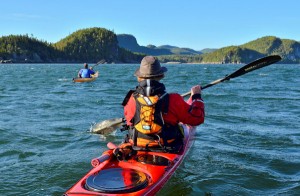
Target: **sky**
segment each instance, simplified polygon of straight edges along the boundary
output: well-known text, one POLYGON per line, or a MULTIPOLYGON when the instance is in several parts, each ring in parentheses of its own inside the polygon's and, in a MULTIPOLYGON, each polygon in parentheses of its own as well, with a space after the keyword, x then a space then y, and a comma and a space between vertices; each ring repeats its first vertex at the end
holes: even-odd
POLYGON ((112 31, 116 34, 129 34, 134 36, 140 46, 146 46, 150 44, 157 46, 166 45, 189 48, 196 50, 201 50, 207 48, 220 48, 233 45, 237 46, 265 36, 275 36, 282 39, 288 39, 300 41, 300 0, 86 0, 82 1, 74 0, 0 0, 1 9, 0 14, 0 36, 15 35, 23 35, 27 34, 40 40, 54 43, 78 30, 87 28, 98 27, 104 28, 112 31))

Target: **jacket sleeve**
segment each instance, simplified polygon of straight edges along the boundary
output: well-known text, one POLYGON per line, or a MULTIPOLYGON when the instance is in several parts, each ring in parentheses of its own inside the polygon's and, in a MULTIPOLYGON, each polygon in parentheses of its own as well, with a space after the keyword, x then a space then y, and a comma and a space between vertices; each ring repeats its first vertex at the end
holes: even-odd
POLYGON ((203 101, 200 94, 196 94, 190 97, 186 103, 183 98, 178 94, 173 94, 173 100, 170 102, 169 107, 171 107, 177 117, 178 121, 180 122, 194 126, 200 125, 204 122, 205 114, 204 102, 203 101))
POLYGON ((131 96, 128 101, 124 107, 124 116, 126 120, 127 125, 132 125, 131 121, 130 123, 131 120, 134 116, 136 108, 135 100, 133 96, 131 96))

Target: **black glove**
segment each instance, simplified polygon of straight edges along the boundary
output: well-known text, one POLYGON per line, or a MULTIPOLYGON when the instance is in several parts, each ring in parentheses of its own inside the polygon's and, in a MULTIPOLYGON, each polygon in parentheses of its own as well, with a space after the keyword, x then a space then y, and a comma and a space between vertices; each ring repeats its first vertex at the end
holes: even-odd
POLYGON ((132 145, 129 143, 123 143, 118 146, 118 147, 113 150, 113 153, 119 161, 126 160, 130 159, 129 158, 137 153, 134 149, 133 151, 132 145))

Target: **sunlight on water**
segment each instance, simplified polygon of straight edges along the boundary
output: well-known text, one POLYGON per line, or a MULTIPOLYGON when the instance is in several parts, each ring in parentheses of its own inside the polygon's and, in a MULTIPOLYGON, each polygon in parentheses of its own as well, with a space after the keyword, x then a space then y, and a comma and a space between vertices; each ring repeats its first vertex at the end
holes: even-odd
MULTIPOLYGON (((117 131, 105 136, 90 133, 91 126, 104 120, 124 117, 121 104, 128 90, 136 87, 136 79, 132 76, 138 65, 103 65, 96 67, 100 72, 100 77, 92 83, 73 83, 72 81, 81 65, 1 64, 2 81, 0 87, 0 131, 1 135, 0 144, 1 181, 0 195, 61 195, 91 169, 90 161, 107 149, 106 145, 108 141, 118 143, 122 141, 124 133, 117 131)), ((207 194, 218 195, 297 195, 300 191, 300 156, 299 152, 300 140, 300 114, 299 101, 300 65, 273 65, 203 90, 203 96, 206 106, 206 116, 205 123, 197 128, 197 133, 194 145, 181 166, 158 195, 203 195, 207 194)), ((169 92, 185 93, 189 91, 191 86, 199 83, 205 85, 238 69, 242 65, 199 65, 183 64, 175 65, 167 64, 168 72, 163 80, 169 92)))

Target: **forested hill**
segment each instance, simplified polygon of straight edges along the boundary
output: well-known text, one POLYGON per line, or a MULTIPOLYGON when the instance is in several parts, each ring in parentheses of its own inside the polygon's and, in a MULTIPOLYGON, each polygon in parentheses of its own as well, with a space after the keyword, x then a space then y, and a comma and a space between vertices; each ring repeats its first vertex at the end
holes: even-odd
POLYGON ((231 46, 222 48, 210 53, 205 54, 201 56, 201 62, 211 62, 234 63, 242 63, 251 61, 264 56, 271 55, 280 55, 283 59, 280 63, 300 63, 300 43, 294 40, 282 39, 272 36, 266 36, 261 38, 254 40, 239 46, 231 46))
POLYGON ((60 58, 64 58, 64 54, 57 50, 49 43, 32 38, 27 35, 11 35, 9 36, 0 37, 0 62, 27 62, 29 63, 34 62, 38 63, 43 62, 54 62, 59 61, 60 58))
POLYGON ((300 64, 300 43, 296 41, 287 39, 282 39, 272 36, 267 36, 260 38, 238 46, 230 46, 221 48, 208 53, 204 53, 200 55, 165 55, 159 56, 160 62, 169 62, 194 63, 194 62, 201 63, 215 63, 219 64, 228 63, 248 63, 262 57, 270 55, 279 55, 282 57, 282 61, 280 63, 296 64, 300 64))
POLYGON ((153 45, 143 46, 139 46, 135 37, 131 35, 123 34, 117 35, 112 31, 102 28, 95 27, 79 30, 62 39, 56 43, 50 43, 36 39, 27 35, 12 35, 0 37, 0 63, 5 63, 9 62, 18 63, 72 63, 97 62, 103 59, 108 63, 139 63, 144 55, 153 55, 158 56, 159 60, 164 63, 169 62, 194 63, 246 63, 268 55, 280 55, 283 59, 280 63, 300 63, 300 43, 294 40, 284 39, 272 36, 268 36, 260 38, 238 46, 230 46, 217 49, 205 49, 201 51, 197 51, 187 48, 180 48, 175 46, 165 45, 157 47, 153 45))
POLYGON ((155 55, 152 49, 158 53, 160 53, 159 57, 160 61, 165 62, 169 62, 194 63, 194 62, 201 63, 246 63, 265 56, 270 55, 280 55, 283 59, 280 63, 300 63, 300 43, 296 41, 287 39, 282 39, 272 36, 266 36, 249 42, 242 45, 236 46, 229 46, 218 49, 204 49, 198 54, 192 53, 174 52, 174 47, 170 46, 162 47, 148 47, 139 46, 136 40, 133 36, 125 35, 118 35, 119 45, 131 51, 142 51, 145 53, 155 55), (163 51, 158 49, 162 48, 166 49, 163 51))
POLYGON ((247 43, 240 46, 241 47, 247 48, 258 52, 265 55, 273 54, 277 54, 281 56, 282 57, 284 62, 291 63, 299 63, 300 61, 300 43, 294 40, 286 39, 282 39, 272 36, 267 36, 247 43))
POLYGON ((47 62, 52 63, 68 63, 91 62, 97 62, 103 59, 109 63, 139 63, 145 54, 136 54, 118 46, 117 36, 111 31, 101 28, 89 28, 85 29, 79 30, 62 39, 56 43, 48 43, 26 35, 13 35, 0 37, 0 62, 31 63, 43 63, 47 62))
POLYGON ((116 35, 112 32, 108 30, 101 28, 91 28, 89 29, 79 30, 64 38, 58 42, 54 44, 54 47, 65 54, 67 59, 71 59, 77 62, 82 61, 86 62, 89 61, 95 62, 100 59, 105 59, 110 62, 118 59, 118 43, 116 35))

